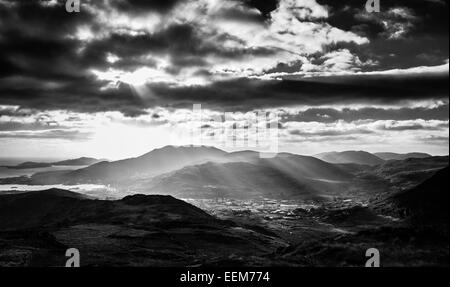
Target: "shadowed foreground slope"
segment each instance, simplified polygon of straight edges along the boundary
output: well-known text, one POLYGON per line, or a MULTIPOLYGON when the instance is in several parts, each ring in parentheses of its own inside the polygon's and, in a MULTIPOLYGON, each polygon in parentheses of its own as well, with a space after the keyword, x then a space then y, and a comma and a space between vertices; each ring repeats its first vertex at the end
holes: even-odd
POLYGON ((448 177, 449 173, 449 166, 436 172, 433 176, 414 188, 402 192, 386 200, 386 204, 392 209, 403 217, 409 218, 413 224, 420 226, 427 225, 436 226, 438 227, 447 225, 447 228, 443 228, 443 230, 448 232, 449 208, 450 203, 449 198, 449 181, 448 177))
POLYGON ((51 190, 18 194, 0 195, 0 266, 63 266, 65 261, 65 249, 76 248, 80 250, 83 266, 183 266, 203 264, 212 260, 228 260, 231 255, 239 257, 256 256, 271 252, 282 244, 277 238, 256 232, 250 228, 244 228, 228 221, 219 220, 196 207, 170 196, 148 195, 132 195, 116 201, 93 200, 84 198, 78 194, 62 190, 51 190))
POLYGON ((309 264, 317 266, 361 266, 365 259, 363 251, 369 248, 376 248, 380 251, 382 266, 449 266, 449 200, 448 167, 438 171, 430 178, 413 188, 401 192, 395 195, 374 203, 364 210, 360 208, 343 210, 339 213, 327 212, 322 214, 315 212, 311 216, 317 216, 343 224, 351 219, 354 227, 354 219, 362 220, 362 215, 366 217, 372 213, 393 216, 398 219, 389 224, 382 224, 350 234, 343 234, 322 239, 315 242, 307 242, 292 246, 280 252, 281 258, 291 262, 298 262, 305 259, 309 264), (341 216, 344 210, 346 217, 341 216))

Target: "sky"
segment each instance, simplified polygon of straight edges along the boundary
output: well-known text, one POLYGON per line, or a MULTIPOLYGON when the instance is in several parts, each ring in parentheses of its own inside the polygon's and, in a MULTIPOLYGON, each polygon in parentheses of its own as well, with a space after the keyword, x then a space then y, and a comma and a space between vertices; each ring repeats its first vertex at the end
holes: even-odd
MULTIPOLYGON (((250 133, 276 123, 278 150, 304 154, 348 150, 408 152, 414 151, 435 154, 449 154, 449 75, 448 0, 380 0, 380 13, 370 13, 365 10, 365 0, 189 0, 148 1, 144 0, 81 0, 80 13, 67 13, 63 0, 0 0, 0 157, 50 157, 69 158, 84 156, 114 159, 136 156, 165 145, 187 145, 199 140, 192 135, 202 134, 202 143, 229 150, 248 149, 243 146, 232 146, 218 137, 228 127, 243 126, 250 133), (266 114, 266 122, 252 123, 255 114, 266 114), (193 109, 194 105, 201 105, 201 120, 193 109)), ((266 146, 261 145, 251 149, 264 150, 266 146)))

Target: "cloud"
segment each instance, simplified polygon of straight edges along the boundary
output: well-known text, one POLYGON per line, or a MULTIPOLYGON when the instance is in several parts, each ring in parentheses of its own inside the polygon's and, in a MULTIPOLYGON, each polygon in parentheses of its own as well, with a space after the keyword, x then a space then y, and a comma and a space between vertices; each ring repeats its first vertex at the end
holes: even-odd
POLYGON ((299 72, 289 74, 292 75, 297 74, 307 76, 315 75, 336 74, 352 74, 361 71, 362 68, 366 66, 373 66, 379 63, 369 60, 363 62, 357 55, 353 54, 347 49, 340 49, 325 54, 318 59, 316 59, 317 64, 304 64, 299 72))
POLYGON ((367 13, 362 11, 355 16, 358 19, 365 21, 369 21, 373 22, 382 27, 384 31, 379 35, 391 40, 399 39, 405 37, 415 26, 419 21, 419 17, 415 16, 413 10, 409 8, 405 7, 393 7, 383 11, 381 11, 378 13, 367 13))
POLYGON ((438 65, 448 58, 448 18, 448 1, 397 0, 387 1, 381 4, 381 13, 367 13, 364 8, 365 3, 358 0, 341 1, 323 0, 318 0, 319 4, 328 6, 330 15, 326 21, 335 27, 353 32, 370 40, 369 45, 360 46, 341 44, 338 48, 347 48, 354 54, 364 61, 369 59, 378 63, 376 67, 367 66, 363 71, 409 68, 417 66, 429 66, 438 65), (429 57, 424 58, 417 56, 426 53, 429 57))
POLYGON ((362 129, 358 129, 344 130, 342 131, 334 129, 330 129, 332 130, 316 131, 307 131, 307 132, 299 130, 293 130, 288 132, 292 135, 299 136, 300 136, 304 138, 315 137, 326 137, 328 138, 338 136, 354 135, 355 134, 359 135, 366 134, 370 134, 374 132, 368 130, 362 129))
POLYGON ((300 111, 286 112, 281 115, 281 121, 284 122, 294 121, 313 122, 335 122, 339 120, 350 122, 360 120, 393 120, 400 121, 416 119, 431 120, 446 120, 449 116, 449 104, 444 104, 433 107, 399 107, 395 108, 371 107, 367 106, 359 108, 347 108, 339 109, 328 107, 307 108, 306 110, 300 111))
POLYGON ((149 11, 167 12, 177 4, 181 1, 177 0, 153 1, 139 0, 114 0, 109 3, 117 9, 123 11, 130 12, 138 14, 141 13, 145 13, 149 11))
POLYGON ((319 151, 328 150, 345 150, 349 148, 354 149, 360 148, 364 150, 374 151, 385 150, 394 150, 397 145, 401 146, 405 150, 424 150, 424 147, 431 150, 435 147, 444 149, 440 152, 448 152, 448 148, 443 144, 448 143, 449 121, 428 120, 428 121, 418 119, 416 120, 399 121, 391 120, 361 120, 349 122, 339 121, 326 123, 322 122, 285 122, 283 125, 284 129, 281 133, 280 141, 285 145, 291 144, 300 145, 303 150, 315 150, 319 151), (311 146, 320 142, 320 148, 315 149, 311 146))
POLYGON ((151 89, 162 103, 172 103, 174 107, 190 106, 194 103, 201 103, 209 108, 239 110, 252 110, 256 108, 282 107, 299 105, 352 104, 364 103, 379 104, 396 104, 408 100, 425 100, 437 99, 444 100, 448 99, 448 76, 440 75, 427 77, 413 76, 392 76, 362 75, 358 76, 321 77, 306 79, 299 79, 269 80, 263 81, 255 79, 241 79, 229 81, 220 81, 207 86, 169 88, 159 85, 151 86, 151 89), (433 87, 432 91, 428 87, 433 87))
MULTIPOLYGON (((1 2, 0 17, 0 104, 19 106, 26 109, 59 110, 92 113, 107 111, 119 111, 128 116, 138 117, 146 114, 146 109, 157 107, 190 107, 196 101, 215 109, 247 110, 291 106, 302 104, 316 105, 346 103, 394 103, 406 100, 448 99, 448 64, 442 65, 442 58, 447 52, 438 45, 435 52, 412 44, 405 51, 421 48, 421 57, 408 57, 408 61, 440 63, 435 65, 420 65, 405 68, 402 63, 392 68, 385 63, 396 63, 395 57, 377 47, 379 38, 354 29, 361 21, 369 23, 373 22, 352 17, 347 26, 335 19, 346 10, 338 4, 312 0, 289 0, 273 1, 263 4, 258 1, 145 1, 131 0, 83 1, 82 12, 76 15, 68 15, 64 8, 65 1, 20 1, 6 0, 1 2)), ((388 5, 386 12, 391 17, 424 22, 423 15, 414 5, 388 5)), ((442 4, 430 3, 430 11, 437 13, 433 6, 442 4)), ((395 39, 390 47, 403 40, 395 39)), ((419 28, 415 27, 408 33, 413 33, 419 28)))
POLYGON ((420 119, 415 120, 401 121, 392 121, 394 120, 386 121, 377 121, 374 123, 377 129, 391 131, 403 131, 426 130, 448 130, 449 123, 448 120, 444 121, 430 120, 428 121, 420 119))
POLYGON ((73 140, 86 140, 90 138, 91 134, 89 133, 84 133, 77 130, 68 130, 52 129, 50 130, 46 130, 24 131, 0 131, 0 138, 19 139, 52 139, 73 140))
POLYGON ((385 134, 386 131, 398 132, 399 131, 438 131, 443 132, 448 131, 449 123, 448 119, 444 121, 432 120, 427 121, 420 119, 416 119, 414 120, 401 121, 389 120, 361 120, 349 122, 339 121, 329 123, 319 122, 285 122, 283 126, 289 134, 301 136, 323 136, 361 134, 370 134, 381 133, 385 134))

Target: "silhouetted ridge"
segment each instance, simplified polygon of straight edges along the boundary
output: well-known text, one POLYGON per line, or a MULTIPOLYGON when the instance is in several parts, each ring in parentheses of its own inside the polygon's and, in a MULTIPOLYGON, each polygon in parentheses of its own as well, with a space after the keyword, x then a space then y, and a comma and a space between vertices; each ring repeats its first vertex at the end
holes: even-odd
POLYGON ((135 194, 137 195, 132 195, 124 197, 121 201, 126 203, 130 205, 142 205, 161 204, 176 204, 185 203, 169 195, 151 195, 135 194))
POLYGON ((57 224, 75 224, 91 222, 104 223, 110 223, 121 222, 127 219, 131 223, 138 224, 145 223, 145 220, 155 220, 164 215, 172 219, 196 222, 214 219, 209 214, 198 208, 181 200, 176 199, 170 196, 158 195, 132 195, 116 201, 90 199, 80 194, 66 190, 50 189, 50 190, 26 192, 25 193, 0 195, 0 229, 17 229, 50 226, 57 224))
POLYGON ((222 260, 230 255, 238 257, 249 256, 261 256, 271 253, 282 244, 276 236, 263 228, 254 228, 245 224, 241 226, 229 220, 221 220, 192 205, 169 196, 136 194, 116 201, 83 199, 77 198, 75 193, 56 189, 18 194, 0 195, 0 266, 64 266, 65 259, 64 254, 68 247, 81 250, 83 266, 188 266, 202 264, 211 259, 222 260))

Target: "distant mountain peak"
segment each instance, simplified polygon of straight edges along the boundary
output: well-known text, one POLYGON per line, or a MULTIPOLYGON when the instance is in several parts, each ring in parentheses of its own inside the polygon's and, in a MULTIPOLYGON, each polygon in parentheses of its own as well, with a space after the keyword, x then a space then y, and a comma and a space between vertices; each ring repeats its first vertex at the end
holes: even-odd
POLYGON ((177 152, 184 151, 213 151, 217 152, 226 153, 226 152, 215 147, 211 146, 207 146, 201 145, 202 146, 186 145, 179 145, 181 146, 173 145, 167 145, 160 148, 153 149, 153 150, 143 155, 148 155, 154 153, 168 152, 175 151, 179 151, 177 152))
POLYGON ((197 164, 220 158, 228 153, 214 147, 206 146, 175 146, 171 145, 156 149, 135 158, 129 158, 121 160, 109 162, 102 162, 95 164, 83 169, 77 170, 65 175, 71 182, 88 181, 92 180, 97 181, 104 182, 128 180, 134 177, 152 176, 179 169, 188 165, 197 164))
POLYGON ((335 152, 337 151, 321 153, 314 156, 320 159, 331 163, 340 164, 352 163, 366 165, 376 165, 384 163, 384 160, 373 154, 362 150, 357 151, 351 150, 347 150, 349 151, 335 152))

